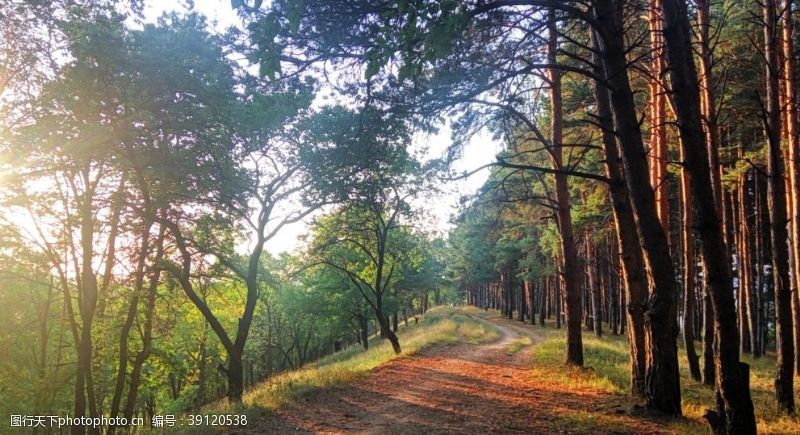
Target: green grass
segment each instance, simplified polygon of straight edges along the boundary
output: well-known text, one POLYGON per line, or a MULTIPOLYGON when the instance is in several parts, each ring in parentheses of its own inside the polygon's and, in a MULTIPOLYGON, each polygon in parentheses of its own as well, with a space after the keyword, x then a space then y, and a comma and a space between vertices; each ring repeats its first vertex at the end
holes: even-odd
MULTIPOLYGON (((628 396, 629 386, 629 347, 625 337, 609 335, 599 338, 586 331, 583 336, 585 369, 564 366, 564 351, 566 344, 563 330, 546 328, 538 330, 546 339, 534 348, 532 368, 534 375, 569 389, 587 389, 616 395, 632 404, 636 402, 628 396)), ((755 407, 759 433, 770 434, 797 433, 800 426, 800 418, 791 418, 783 415, 778 411, 774 397, 772 382, 774 378, 775 364, 774 356, 766 356, 759 359, 743 358, 751 367, 751 391, 755 407)), ((708 428, 702 416, 706 409, 713 407, 714 388, 704 386, 690 378, 684 347, 679 347, 682 400, 684 419, 674 419, 667 422, 669 430, 679 433, 708 433, 708 428)), ((576 425, 583 426, 591 423, 593 416, 573 415, 576 425)))
POLYGON ((515 354, 524 348, 531 345, 533 341, 528 337, 524 336, 514 341, 507 346, 506 350, 509 355, 513 355, 515 354))

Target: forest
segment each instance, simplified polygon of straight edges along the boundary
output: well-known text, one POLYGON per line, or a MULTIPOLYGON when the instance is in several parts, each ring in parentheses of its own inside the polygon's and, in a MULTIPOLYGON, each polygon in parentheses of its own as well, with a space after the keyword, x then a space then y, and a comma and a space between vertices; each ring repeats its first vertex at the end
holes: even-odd
POLYGON ((332 0, 306 1, 0 0, 0 433, 319 433, 800 433, 800 94, 799 4, 792 0, 332 0))

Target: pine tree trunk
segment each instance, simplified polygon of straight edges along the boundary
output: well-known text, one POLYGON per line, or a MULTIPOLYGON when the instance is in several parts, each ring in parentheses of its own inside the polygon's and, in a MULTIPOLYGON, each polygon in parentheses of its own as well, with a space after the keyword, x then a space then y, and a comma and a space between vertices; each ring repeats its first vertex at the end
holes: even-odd
POLYGON ((599 284, 597 278, 596 250, 592 244, 588 231, 585 236, 587 263, 588 284, 591 295, 592 322, 593 330, 596 336, 601 337, 602 333, 601 298, 599 284))
MULTIPOLYGON (((580 271, 577 263, 578 257, 571 216, 570 194, 566 175, 562 173, 554 174, 555 182, 555 194, 557 206, 557 218, 561 244, 563 275, 565 287, 567 334, 567 349, 566 362, 571 365, 582 366, 584 362, 581 325, 581 318, 580 271)), ((561 72, 554 68, 549 70, 551 115, 551 135, 549 147, 554 169, 560 170, 564 168, 562 143, 563 127, 563 115, 561 89, 561 72)), ((558 46, 557 20, 555 11, 551 9, 548 16, 548 60, 555 65, 558 46)))
POLYGON ((602 44, 602 62, 610 85, 615 127, 620 146, 623 164, 641 243, 647 268, 651 271, 653 290, 650 295, 644 323, 649 334, 649 348, 645 390, 648 407, 672 415, 681 415, 680 383, 677 357, 676 326, 677 306, 675 296, 674 270, 669 250, 667 236, 656 211, 655 194, 650 186, 647 159, 632 92, 627 74, 628 65, 624 40, 622 3, 607 0, 593 2, 602 44))
POLYGON ((715 196, 708 150, 702 124, 702 116, 700 108, 700 89, 694 63, 687 6, 684 0, 663 0, 661 4, 664 18, 664 38, 667 50, 667 64, 672 86, 685 166, 691 177, 693 205, 697 216, 696 228, 701 241, 706 279, 714 309, 714 325, 718 344, 715 350, 715 361, 717 365, 716 385, 718 406, 716 412, 710 411, 706 414, 713 430, 731 433, 755 433, 756 429, 754 412, 749 389, 749 366, 740 362, 737 323, 730 266, 721 219, 721 210, 717 204, 722 192, 715 196))
POLYGON ((784 111, 789 142, 789 157, 787 161, 789 165, 788 171, 789 175, 791 208, 790 213, 791 230, 793 275, 791 284, 793 311, 795 366, 796 372, 800 376, 800 309, 798 295, 800 288, 800 134, 798 130, 797 97, 795 78, 796 64, 793 40, 794 20, 794 2, 790 0, 785 0, 783 8, 783 22, 784 66, 783 70, 787 104, 784 111))
POLYGON ((737 308, 740 342, 740 352, 752 354, 752 348, 747 314, 749 310, 749 304, 747 286, 749 278, 746 273, 747 267, 744 267, 742 245, 741 240, 743 236, 742 232, 737 230, 741 227, 738 222, 742 214, 739 209, 739 201, 733 199, 733 194, 727 195, 732 212, 733 238, 733 244, 730 246, 736 246, 736 266, 738 278, 736 291, 737 297, 737 308))
POLYGON ((753 260, 750 255, 750 244, 751 236, 750 234, 751 222, 748 215, 747 196, 747 171, 739 177, 738 195, 739 209, 739 243, 737 249, 739 253, 739 266, 741 274, 740 285, 744 291, 747 302, 746 319, 748 326, 752 354, 755 358, 761 355, 761 347, 759 343, 758 324, 758 306, 752 271, 753 269, 752 262, 753 260))
POLYGON ((648 17, 651 55, 652 57, 649 82, 650 102, 649 118, 650 124, 650 141, 649 145, 651 158, 650 171, 650 182, 654 190, 657 213, 669 241, 669 186, 667 169, 668 151, 668 146, 666 134, 666 87, 662 84, 664 68, 664 54, 660 12, 658 5, 658 0, 649 0, 648 17))
POLYGON ((776 11, 778 6, 775 0, 766 0, 764 4, 764 51, 767 62, 766 119, 768 154, 768 188, 770 223, 770 237, 772 248, 772 259, 774 288, 777 365, 775 388, 779 407, 788 413, 794 413, 793 373, 794 369, 794 345, 791 306, 791 284, 789 274, 789 248, 787 242, 787 219, 784 163, 780 144, 781 126, 779 95, 779 49, 776 11))
POLYGON ((682 223, 683 262, 684 266, 683 277, 684 294, 683 315, 683 338, 692 379, 699 381, 701 377, 698 355, 695 350, 693 333, 694 329, 694 313, 696 265, 693 231, 691 200, 691 182, 687 169, 682 169, 681 175, 682 223))

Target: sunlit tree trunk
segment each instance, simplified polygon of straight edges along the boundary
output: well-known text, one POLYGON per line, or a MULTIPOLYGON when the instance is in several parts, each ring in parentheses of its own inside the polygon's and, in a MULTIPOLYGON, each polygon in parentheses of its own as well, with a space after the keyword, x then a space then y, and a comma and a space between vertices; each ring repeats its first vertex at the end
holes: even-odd
MULTIPOLYGON (((582 366, 584 362, 581 328, 581 306, 580 269, 578 265, 578 256, 571 215, 570 195, 568 187, 567 174, 557 172, 554 176, 555 182, 555 194, 557 206, 557 216, 561 245, 561 254, 566 303, 567 341, 567 351, 566 362, 571 365, 582 366)), ((551 136, 549 149, 552 159, 554 169, 560 170, 564 168, 563 153, 563 115, 561 89, 561 71, 552 67, 548 72, 550 91, 551 117, 551 136)), ((548 62, 555 64, 558 47, 558 38, 557 19, 555 11, 551 9, 549 13, 547 26, 548 32, 548 62)))
POLYGON ((649 141, 651 159, 650 164, 650 181, 655 193, 657 213, 666 234, 669 235, 669 185, 667 169, 668 149, 666 130, 666 98, 665 87, 663 83, 664 65, 664 55, 661 18, 657 0, 649 0, 648 17, 651 56, 650 75, 648 86, 650 94, 649 107, 650 136, 649 141))
POLYGON ((156 242, 156 250, 153 262, 155 266, 151 272, 149 285, 145 297, 145 304, 144 323, 141 327, 141 349, 137 354, 134 360, 131 374, 124 415, 129 422, 134 413, 141 381, 144 364, 151 354, 152 350, 153 327, 153 323, 158 286, 160 281, 161 273, 161 268, 157 265, 163 256, 164 249, 165 227, 161 226, 156 242))

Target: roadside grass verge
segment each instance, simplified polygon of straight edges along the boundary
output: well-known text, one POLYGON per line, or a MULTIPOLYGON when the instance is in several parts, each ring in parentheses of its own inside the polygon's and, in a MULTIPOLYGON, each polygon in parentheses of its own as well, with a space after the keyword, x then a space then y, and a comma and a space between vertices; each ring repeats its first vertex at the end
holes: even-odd
MULTIPOLYGON (((600 338, 585 330, 583 336, 585 368, 568 367, 564 363, 564 352, 566 341, 563 330, 537 327, 544 340, 533 348, 532 372, 536 378, 569 389, 581 389, 606 393, 618 396, 620 403, 629 406, 642 403, 629 396, 629 349, 626 337, 607 334, 600 338)), ((751 392, 756 412, 759 433, 770 434, 798 433, 800 418, 782 415, 777 408, 772 385, 775 371, 775 355, 768 355, 758 359, 745 356, 744 361, 751 365, 751 392)), ((693 434, 710 432, 702 416, 707 409, 714 406, 714 392, 712 388, 691 379, 683 345, 679 347, 679 359, 683 413, 685 418, 664 420, 667 430, 677 433, 693 434)), ((593 416, 575 414, 574 420, 590 427, 593 416)), ((699 341, 695 347, 701 352, 699 341)))

